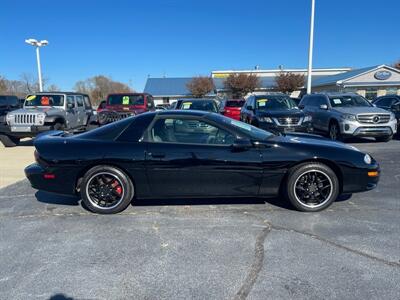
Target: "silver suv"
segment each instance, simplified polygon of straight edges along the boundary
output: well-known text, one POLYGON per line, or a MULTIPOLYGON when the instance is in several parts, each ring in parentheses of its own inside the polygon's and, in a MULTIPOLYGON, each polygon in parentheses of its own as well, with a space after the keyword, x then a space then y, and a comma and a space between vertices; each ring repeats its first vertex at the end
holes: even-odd
POLYGON ((354 136, 361 137, 373 137, 378 141, 389 141, 397 131, 397 122, 394 114, 385 110, 376 107, 360 95, 352 93, 328 93, 324 94, 317 94, 305 95, 300 102, 299 107, 312 116, 314 130, 328 134, 331 139, 336 140, 342 140, 348 137, 354 136))
POLYGON ((7 127, 7 132, 1 132, 3 136, 1 140, 5 146, 16 146, 21 138, 29 137, 33 137, 42 132, 50 130, 67 130, 71 131, 84 130, 92 119, 93 115, 93 111, 89 96, 85 94, 66 92, 57 92, 53 93, 37 93, 26 97, 23 108, 9 112, 6 117, 7 127))

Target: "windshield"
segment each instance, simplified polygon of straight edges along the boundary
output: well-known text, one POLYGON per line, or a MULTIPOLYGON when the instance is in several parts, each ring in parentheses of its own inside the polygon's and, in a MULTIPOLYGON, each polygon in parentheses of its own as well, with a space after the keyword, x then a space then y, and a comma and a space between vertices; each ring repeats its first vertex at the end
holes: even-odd
POLYGON ((329 99, 332 107, 368 107, 373 106, 366 99, 360 96, 338 96, 334 97, 330 97, 329 99))
POLYGON ((142 95, 110 95, 108 98, 107 104, 110 105, 144 105, 144 96, 142 95))
POLYGON ((282 110, 293 109, 297 108, 297 106, 295 102, 290 98, 286 96, 263 96, 261 97, 256 97, 256 109, 261 110, 282 110))
POLYGON ((25 105, 26 107, 39 106, 63 106, 64 104, 64 95, 54 95, 48 94, 46 95, 31 95, 27 97, 25 101, 25 105))
POLYGON ((217 107, 214 101, 198 100, 194 101, 183 101, 181 105, 181 109, 186 110, 197 110, 213 112, 217 112, 217 107))
POLYGON ((217 122, 226 124, 232 126, 239 132, 245 135, 250 137, 252 140, 256 140, 261 141, 275 135, 275 134, 272 133, 268 131, 260 129, 254 126, 247 124, 243 122, 232 119, 218 114, 213 114, 209 116, 217 122))

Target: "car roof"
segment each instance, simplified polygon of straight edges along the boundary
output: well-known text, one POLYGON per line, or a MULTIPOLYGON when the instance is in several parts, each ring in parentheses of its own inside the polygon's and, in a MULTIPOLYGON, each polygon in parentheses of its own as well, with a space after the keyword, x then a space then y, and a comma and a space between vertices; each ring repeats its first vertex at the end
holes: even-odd
POLYGON ((143 93, 129 92, 123 93, 125 92, 121 92, 119 93, 111 93, 107 95, 107 97, 111 95, 151 95, 148 93, 143 93))
MULTIPOLYGON (((344 96, 360 96, 359 94, 351 92, 322 92, 318 93, 313 93, 310 95, 325 95, 329 97, 332 97, 337 96, 335 97, 344 96)), ((306 94, 305 96, 307 96, 306 94)))
POLYGON ((178 101, 214 101, 215 103, 215 100, 211 98, 185 98, 183 99, 178 99, 178 101))
POLYGON ((175 115, 188 116, 192 116, 201 117, 205 116, 209 114, 210 113, 206 111, 192 110, 166 110, 162 111, 154 112, 154 114, 159 115, 172 115, 177 116, 175 115))
POLYGON ((64 95, 62 94, 71 95, 81 95, 88 96, 88 94, 75 92, 65 92, 61 91, 51 92, 47 92, 43 91, 45 92, 30 93, 30 95, 52 95, 50 94, 59 95, 64 95))

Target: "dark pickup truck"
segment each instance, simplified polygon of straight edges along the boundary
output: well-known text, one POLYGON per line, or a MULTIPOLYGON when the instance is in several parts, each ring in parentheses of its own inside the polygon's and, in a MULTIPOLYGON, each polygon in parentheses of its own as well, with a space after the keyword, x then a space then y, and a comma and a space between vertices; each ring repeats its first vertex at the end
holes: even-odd
POLYGON ((22 106, 21 102, 18 97, 10 95, 0 95, 0 141, 7 139, 7 135, 6 137, 4 133, 7 132, 7 126, 6 117, 9 112, 16 110, 21 108, 22 106))
POLYGON ((152 95, 145 93, 117 93, 113 94, 109 94, 103 107, 98 113, 98 124, 103 125, 145 112, 150 111, 154 111, 155 109, 154 99, 153 99, 152 95))

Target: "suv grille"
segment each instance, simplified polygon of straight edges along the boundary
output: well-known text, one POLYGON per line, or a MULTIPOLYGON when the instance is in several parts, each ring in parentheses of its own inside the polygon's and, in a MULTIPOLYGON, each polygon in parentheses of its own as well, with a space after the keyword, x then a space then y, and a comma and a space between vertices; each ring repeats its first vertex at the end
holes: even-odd
POLYGON ((34 114, 17 114, 15 115, 14 116, 14 124, 15 124, 34 125, 36 122, 36 115, 34 114))
POLYGON ((298 117, 281 117, 276 119, 279 125, 287 126, 288 125, 299 125, 300 121, 300 118, 298 117))
POLYGON ((380 124, 389 122, 390 118, 390 115, 388 114, 359 114, 358 116, 357 114, 357 118, 360 123, 373 124, 380 124))
POLYGON ((110 114, 108 117, 108 122, 113 122, 124 119, 130 117, 134 115, 133 113, 118 113, 116 114, 110 114))

